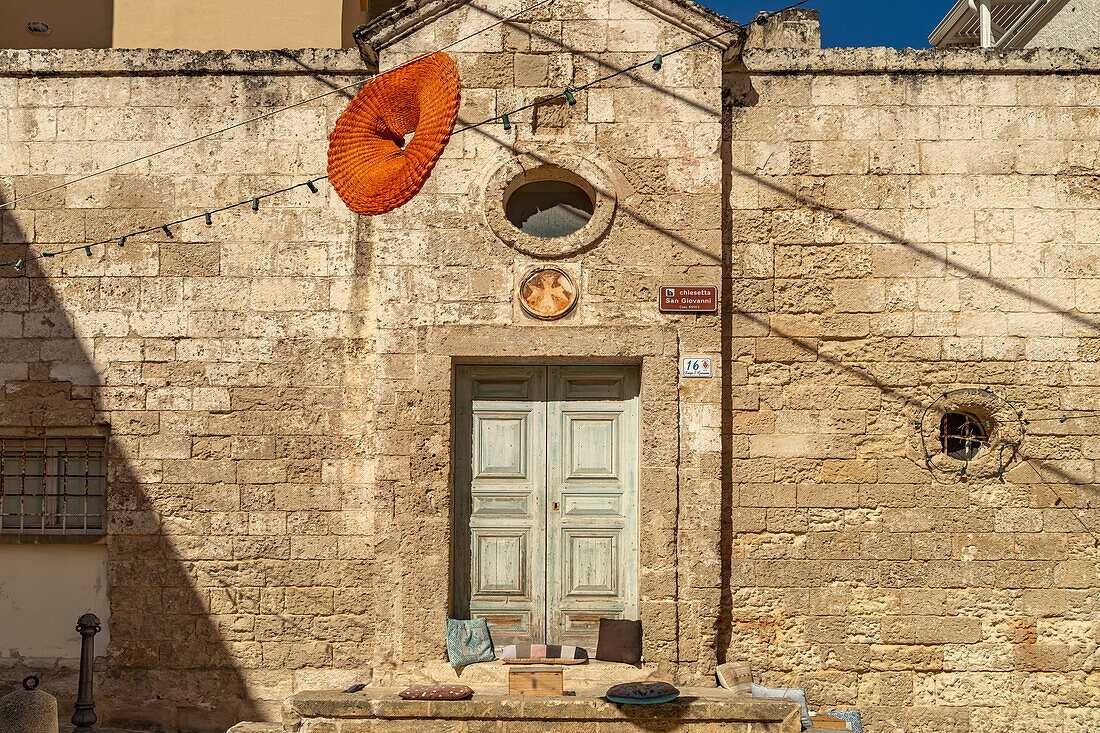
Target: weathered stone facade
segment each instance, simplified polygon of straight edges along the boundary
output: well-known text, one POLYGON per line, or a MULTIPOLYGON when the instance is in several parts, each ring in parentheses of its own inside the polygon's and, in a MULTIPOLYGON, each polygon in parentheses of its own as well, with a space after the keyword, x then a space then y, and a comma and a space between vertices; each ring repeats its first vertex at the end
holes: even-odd
POLYGON ((723 341, 728 361, 748 370, 744 382, 727 381, 730 571, 730 656, 751 658, 773 683, 794 674, 814 701, 862 708, 870 730, 1087 730, 1097 724, 1096 552, 1094 490, 1097 419, 1033 422, 1003 478, 926 469, 914 423, 942 392, 957 386, 993 388, 1034 419, 1095 410, 1098 384, 1097 169, 1095 53, 1056 52, 1002 55, 856 49, 815 52, 745 51, 744 69, 729 76, 729 291, 733 310, 723 341))
MULTIPOLYGON (((1003 476, 929 471, 914 423, 933 399, 953 387, 992 387, 1035 419, 1100 408, 1097 143, 1097 53, 751 49, 704 44, 576 95, 577 101, 455 136, 421 195, 392 214, 358 221, 326 185, 314 196, 304 189, 157 234, 0 273, 0 367, 5 435, 70 432, 109 435, 110 644, 96 686, 103 723, 210 731, 244 719, 276 719, 282 698, 303 689, 450 677, 441 636, 450 601, 454 365, 465 363, 624 363, 641 365, 641 608, 649 666, 686 682, 707 680, 718 661, 749 659, 763 684, 804 685, 814 708, 861 707, 869 731, 1088 730, 1098 723, 1095 514, 1090 505, 1098 449, 1096 420, 1033 422, 1003 476), (555 253, 503 241, 493 226, 500 170, 548 163, 584 176, 615 200, 605 232, 555 253), (548 257, 577 278, 581 300, 566 318, 549 324, 526 317, 513 299, 517 278, 548 257), (655 300, 660 284, 720 284, 723 307, 718 315, 660 315, 655 300), (714 379, 678 380, 679 356, 715 356, 714 379)), ((353 51, 280 54, 149 52, 11 52, 0 57, 5 200, 358 78, 363 64, 353 51)), ((324 174, 326 135, 347 100, 338 95, 20 205, 4 215, 1 261, 154 225, 324 174)), ((463 79, 462 124, 474 123, 721 30, 720 20, 684 4, 557 1, 452 50, 463 79)), ((491 2, 491 14, 465 5, 394 16, 359 33, 387 66, 466 35, 521 5, 491 2)), ((42 662, 4 651, 0 666, 5 685, 42 662)), ((55 669, 51 691, 71 699, 71 677, 55 669)))

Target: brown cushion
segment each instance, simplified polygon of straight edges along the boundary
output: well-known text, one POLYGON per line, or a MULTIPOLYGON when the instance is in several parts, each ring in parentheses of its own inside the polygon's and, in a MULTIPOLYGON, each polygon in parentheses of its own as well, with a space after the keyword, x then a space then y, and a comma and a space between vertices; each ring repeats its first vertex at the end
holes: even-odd
POLYGON ((642 630, 641 621, 601 618, 599 622, 599 632, 595 659, 605 661, 620 662, 635 665, 641 664, 642 655, 642 630))
POLYGON ((404 699, 421 700, 458 700, 470 697, 473 693, 473 689, 465 685, 419 685, 408 687, 397 694, 404 699))

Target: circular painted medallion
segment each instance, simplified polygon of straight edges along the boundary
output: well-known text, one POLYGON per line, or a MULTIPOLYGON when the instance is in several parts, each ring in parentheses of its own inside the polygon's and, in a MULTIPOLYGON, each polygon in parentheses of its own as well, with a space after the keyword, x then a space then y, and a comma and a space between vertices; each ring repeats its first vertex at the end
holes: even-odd
POLYGON ((534 270, 526 275, 520 284, 518 293, 520 305, 527 314, 543 320, 554 320, 567 315, 577 302, 577 287, 571 276, 563 270, 553 267, 547 267, 534 270))

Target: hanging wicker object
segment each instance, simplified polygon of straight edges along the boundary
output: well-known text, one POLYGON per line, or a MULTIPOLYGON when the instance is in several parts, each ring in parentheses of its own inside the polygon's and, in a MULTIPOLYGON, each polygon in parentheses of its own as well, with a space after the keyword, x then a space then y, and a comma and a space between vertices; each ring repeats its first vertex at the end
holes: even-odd
POLYGON ((441 155, 451 135, 457 115, 460 92, 459 76, 453 59, 445 53, 437 52, 417 59, 404 66, 377 76, 364 85, 340 117, 329 136, 328 173, 331 184, 349 209, 359 214, 374 215, 386 213, 406 203, 421 189, 441 155), (411 133, 413 138, 405 145, 405 136, 411 133))

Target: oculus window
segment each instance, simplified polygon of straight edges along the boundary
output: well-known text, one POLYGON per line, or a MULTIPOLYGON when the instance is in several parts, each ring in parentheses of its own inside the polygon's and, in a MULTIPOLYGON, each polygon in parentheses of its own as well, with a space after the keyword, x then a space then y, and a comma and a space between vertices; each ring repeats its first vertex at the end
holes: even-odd
POLYGON ((592 197, 582 188, 569 182, 558 180, 540 180, 521 185, 506 198, 505 213, 511 223, 527 235, 543 238, 552 238, 568 236, 584 227, 592 217, 595 208, 592 197))

